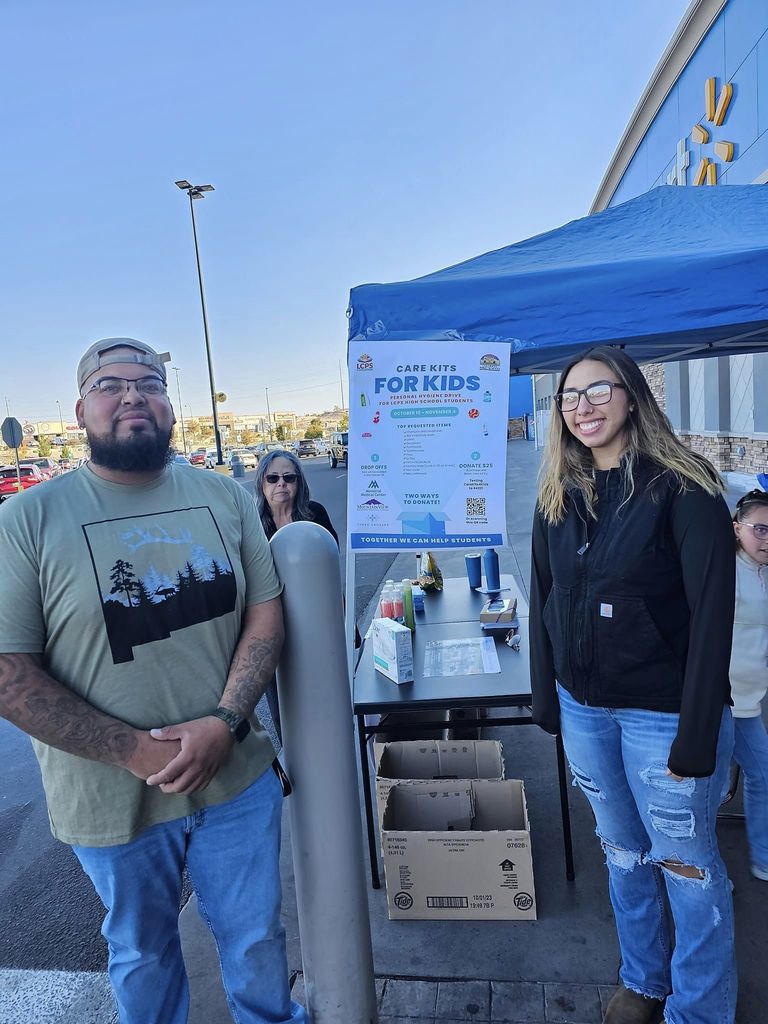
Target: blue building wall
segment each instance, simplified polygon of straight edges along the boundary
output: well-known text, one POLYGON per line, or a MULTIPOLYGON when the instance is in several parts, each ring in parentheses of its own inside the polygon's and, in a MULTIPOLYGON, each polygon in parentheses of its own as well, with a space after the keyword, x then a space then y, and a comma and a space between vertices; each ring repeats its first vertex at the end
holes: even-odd
POLYGON ((768 169, 768 0, 729 0, 684 70, 659 111, 629 165, 609 205, 614 206, 666 182, 674 167, 678 141, 685 139, 690 162, 687 171, 687 183, 691 184, 695 170, 702 157, 707 156, 718 164, 718 184, 749 184, 768 169), (711 77, 717 78, 717 96, 724 83, 731 82, 735 89, 723 126, 714 126, 705 121, 704 82, 711 77), (713 153, 716 141, 730 141, 736 144, 732 163, 724 163, 713 153), (711 132, 708 144, 695 144, 690 136, 692 128, 699 122, 711 132))

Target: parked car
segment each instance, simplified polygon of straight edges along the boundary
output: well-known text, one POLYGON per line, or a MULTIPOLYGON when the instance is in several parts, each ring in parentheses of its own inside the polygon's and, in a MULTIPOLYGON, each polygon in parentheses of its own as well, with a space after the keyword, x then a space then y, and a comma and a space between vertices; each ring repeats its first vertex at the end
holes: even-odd
POLYGON ((206 466, 206 452, 202 450, 193 452, 190 456, 189 459, 190 464, 194 466, 206 466))
POLYGON ((72 467, 72 462, 67 459, 61 459, 58 464, 61 472, 69 471, 72 467))
POLYGON ((190 459, 184 455, 180 453, 175 453, 172 462, 176 464, 190 465, 190 459))
MULTIPOLYGON (((205 455, 205 467, 211 469, 218 463, 218 456, 216 447, 211 449, 207 449, 205 455)), ((226 453, 222 453, 222 457, 225 463, 227 461, 226 457, 226 453)))
POLYGON ((336 468, 339 462, 343 463, 346 468, 348 464, 348 431, 338 431, 331 434, 328 452, 329 462, 331 468, 336 468))
POLYGON ((315 439, 305 438, 298 442, 296 453, 299 458, 320 455, 315 439))
POLYGON ((286 450, 286 446, 282 443, 278 442, 270 442, 266 443, 261 443, 256 446, 255 453, 259 459, 270 452, 275 451, 281 451, 286 450))
POLYGON ((15 466, 0 466, 0 502, 46 480, 39 468, 33 464, 19 464, 20 486, 15 466))
POLYGON ((231 450, 226 461, 231 465, 233 456, 237 455, 240 459, 246 469, 256 469, 258 460, 255 454, 247 448, 236 448, 231 450))
POLYGON ((32 458, 20 459, 18 463, 22 466, 29 466, 34 465, 39 469, 44 479, 49 479, 60 474, 59 464, 49 457, 36 457, 32 458))

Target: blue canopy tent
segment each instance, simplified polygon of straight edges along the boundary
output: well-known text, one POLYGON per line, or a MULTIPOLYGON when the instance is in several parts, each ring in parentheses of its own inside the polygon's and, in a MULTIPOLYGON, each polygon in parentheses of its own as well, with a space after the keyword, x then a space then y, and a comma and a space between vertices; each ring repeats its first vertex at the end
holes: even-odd
POLYGON ((350 292, 349 340, 502 340, 511 342, 513 373, 549 372, 561 368, 570 357, 593 343, 619 345, 641 362, 768 351, 768 186, 688 187, 662 186, 616 207, 409 282, 361 285, 350 292))

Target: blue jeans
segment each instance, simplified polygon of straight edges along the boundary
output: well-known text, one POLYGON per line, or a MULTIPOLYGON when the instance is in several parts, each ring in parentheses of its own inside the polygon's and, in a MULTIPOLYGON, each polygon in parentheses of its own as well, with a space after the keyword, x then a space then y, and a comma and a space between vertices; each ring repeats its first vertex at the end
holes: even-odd
POLYGON ((760 716, 745 718, 735 718, 735 735, 734 758, 742 769, 744 778, 744 805, 751 864, 768 870, 768 734, 760 716))
POLYGON ((239 1024, 308 1024, 305 1010, 290 1000, 284 932, 280 918, 281 890, 279 860, 282 794, 275 773, 268 769, 245 791, 228 802, 203 809, 192 816, 149 827, 130 843, 106 847, 73 847, 108 912, 101 930, 109 946, 109 975, 118 1006, 120 1024, 187 1024, 189 1004, 188 982, 181 951, 178 923, 183 871, 185 863, 203 914, 217 945, 223 983, 232 1019, 239 1024))
POLYGON ((720 796, 727 779, 733 743, 733 718, 726 707, 721 724, 715 773, 708 778, 675 780, 666 774, 668 755, 678 727, 678 715, 635 709, 605 709, 581 705, 559 686, 562 737, 574 781, 589 799, 606 856, 610 891, 622 960, 620 975, 625 987, 657 1000, 666 997, 665 1018, 668 1024, 733 1024, 737 992, 731 885, 717 846, 715 826, 720 796), (683 865, 699 870, 701 878, 684 877, 666 865, 683 865), (666 901, 674 919, 675 943, 673 952, 666 901))

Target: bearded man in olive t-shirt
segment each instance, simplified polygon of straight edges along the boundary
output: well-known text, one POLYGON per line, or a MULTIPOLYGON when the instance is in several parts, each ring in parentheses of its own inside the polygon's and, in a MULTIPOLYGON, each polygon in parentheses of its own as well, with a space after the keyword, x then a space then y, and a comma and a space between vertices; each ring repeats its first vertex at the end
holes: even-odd
POLYGON ((270 767, 275 753, 252 712, 275 670, 283 639, 279 582, 252 496, 226 477, 170 462, 170 440, 175 418, 167 393, 165 363, 171 358, 134 339, 111 338, 92 345, 78 363, 77 422, 87 433, 91 455, 89 463, 0 505, 0 714, 30 735, 41 767, 53 835, 72 847, 107 909, 103 932, 110 946, 109 973, 122 1024, 186 1024, 190 999, 178 933, 178 911, 185 865, 219 949, 225 991, 233 1017, 244 1024, 307 1022, 305 1011, 290 999, 280 904, 279 856, 281 787, 270 767))

